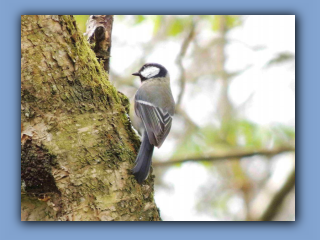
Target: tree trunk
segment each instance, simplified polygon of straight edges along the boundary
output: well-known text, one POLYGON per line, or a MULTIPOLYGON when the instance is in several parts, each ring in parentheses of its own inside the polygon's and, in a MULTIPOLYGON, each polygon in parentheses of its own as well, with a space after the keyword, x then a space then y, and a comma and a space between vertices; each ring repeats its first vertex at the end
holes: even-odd
POLYGON ((140 143, 131 126, 127 113, 129 101, 126 97, 118 93, 108 80, 108 75, 98 62, 95 55, 78 29, 72 16, 45 16, 34 15, 21 17, 21 219, 27 221, 57 221, 134 220, 160 220, 159 213, 154 201, 153 176, 150 176, 142 186, 138 184, 131 173, 140 143))

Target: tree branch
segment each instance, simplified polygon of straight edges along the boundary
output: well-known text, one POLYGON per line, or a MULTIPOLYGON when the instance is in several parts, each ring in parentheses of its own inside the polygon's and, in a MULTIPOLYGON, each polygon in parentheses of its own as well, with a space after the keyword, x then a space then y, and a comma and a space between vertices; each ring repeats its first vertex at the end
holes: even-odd
POLYGON ((182 46, 180 50, 180 52, 177 57, 176 62, 179 68, 180 72, 180 80, 179 78, 180 86, 180 92, 178 96, 176 105, 177 107, 178 108, 181 103, 182 99, 185 89, 186 76, 185 75, 185 70, 182 63, 183 58, 184 58, 188 48, 191 42, 194 37, 195 29, 195 25, 194 20, 191 24, 190 30, 187 36, 184 40, 182 46))
POLYGON ((95 42, 95 46, 93 47, 93 51, 94 51, 99 61, 102 60, 104 61, 104 68, 106 72, 109 72, 109 68, 111 45, 111 37, 113 21, 113 15, 91 15, 87 22, 87 30, 85 34, 83 35, 87 36, 87 41, 91 44, 95 42))
POLYGON ((289 146, 284 146, 286 147, 281 147, 273 149, 263 149, 255 151, 243 150, 235 150, 229 151, 225 153, 216 154, 208 156, 200 156, 190 157, 182 159, 174 159, 169 161, 161 162, 155 162, 153 163, 153 167, 158 167, 174 165, 174 164, 187 162, 190 161, 194 162, 211 161, 215 161, 229 159, 237 159, 245 157, 249 157, 257 155, 260 155, 271 156, 279 154, 285 152, 295 151, 295 147, 289 146))
POLYGON ((276 193, 268 206, 268 207, 263 214, 260 219, 260 221, 270 221, 274 218, 278 211, 276 211, 283 201, 287 195, 293 188, 295 185, 295 169, 293 169, 291 173, 289 175, 286 182, 285 183, 281 189, 276 193))
POLYGON ((287 195, 295 186, 295 169, 294 166, 288 175, 286 179, 282 184, 278 182, 276 183, 271 183, 272 180, 268 181, 264 189, 259 193, 255 199, 252 204, 251 210, 249 213, 249 220, 254 221, 271 221, 276 215, 279 211, 279 208, 287 195), (278 190, 277 188, 275 191, 274 184, 280 185, 278 190))

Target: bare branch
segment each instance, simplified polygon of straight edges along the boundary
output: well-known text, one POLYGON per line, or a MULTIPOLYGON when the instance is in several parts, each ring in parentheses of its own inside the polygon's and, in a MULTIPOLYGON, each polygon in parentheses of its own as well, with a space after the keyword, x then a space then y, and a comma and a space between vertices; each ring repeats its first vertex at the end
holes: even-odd
POLYGON ((179 78, 180 86, 180 92, 177 99, 177 103, 176 104, 177 108, 180 106, 185 89, 186 78, 185 74, 185 70, 182 63, 184 57, 190 44, 194 37, 195 29, 195 24, 193 20, 191 24, 190 30, 187 36, 184 40, 181 48, 176 60, 176 62, 179 68, 180 72, 180 80, 179 78))
POLYGON ((294 188, 295 184, 295 167, 293 167, 291 171, 288 173, 287 177, 282 184, 279 182, 275 182, 271 179, 267 182, 265 186, 256 197, 252 203, 252 206, 249 213, 249 220, 254 221, 272 221, 279 211, 279 208, 287 195, 294 188), (279 184, 279 188, 274 187, 275 185, 278 186, 279 184))
POLYGON ((174 164, 187 162, 190 161, 194 162, 211 161, 215 161, 229 159, 237 159, 245 157, 249 157, 257 155, 273 156, 284 152, 288 152, 295 151, 295 147, 289 146, 284 146, 286 147, 281 147, 273 149, 263 149, 254 151, 246 150, 232 150, 225 153, 216 154, 208 156, 200 156, 190 157, 182 159, 174 159, 169 161, 161 162, 155 162, 153 163, 153 167, 158 167, 174 165, 174 164))
POLYGON ((277 194, 274 195, 274 197, 268 206, 268 207, 262 216, 261 215, 260 221, 269 221, 273 219, 277 212, 276 209, 279 209, 276 207, 280 206, 283 201, 287 195, 293 188, 295 185, 295 170, 293 170, 288 177, 286 182, 277 194))

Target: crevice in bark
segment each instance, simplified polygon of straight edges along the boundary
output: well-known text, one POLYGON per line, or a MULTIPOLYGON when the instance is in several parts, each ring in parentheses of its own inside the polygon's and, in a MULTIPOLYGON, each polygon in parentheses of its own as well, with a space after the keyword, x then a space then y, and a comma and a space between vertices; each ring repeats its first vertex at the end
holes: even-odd
POLYGON ((21 147, 21 179, 24 183, 24 189, 27 194, 32 194, 40 198, 49 193, 56 193, 61 194, 57 187, 55 183, 54 177, 52 175, 51 168, 56 165, 55 156, 49 153, 49 151, 43 146, 39 146, 33 142, 29 137, 21 147))

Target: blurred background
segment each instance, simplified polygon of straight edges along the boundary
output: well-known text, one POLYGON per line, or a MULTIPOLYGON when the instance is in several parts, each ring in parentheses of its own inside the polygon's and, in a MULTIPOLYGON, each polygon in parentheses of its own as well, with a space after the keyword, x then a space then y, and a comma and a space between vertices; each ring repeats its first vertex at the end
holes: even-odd
MULTIPOLYGON (((168 221, 201 221, 205 220, 230 221, 263 221, 270 220, 291 221, 295 220, 295 16, 285 15, 240 16, 236 15, 186 16, 127 15, 114 17, 110 66, 110 79, 117 89, 132 99, 140 84, 139 78, 131 75, 147 62, 155 62, 164 65, 170 73, 172 89, 176 104, 176 113, 170 134, 160 149, 155 149, 153 161, 153 172, 156 176, 155 199, 163 220, 168 221)), ((75 15, 78 25, 84 33, 89 15, 75 15)))

